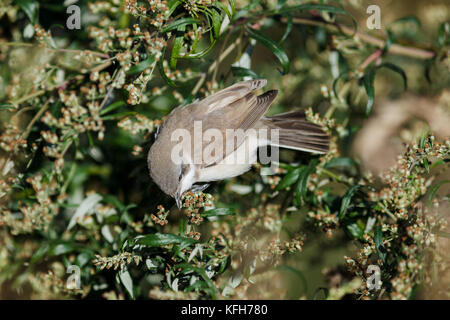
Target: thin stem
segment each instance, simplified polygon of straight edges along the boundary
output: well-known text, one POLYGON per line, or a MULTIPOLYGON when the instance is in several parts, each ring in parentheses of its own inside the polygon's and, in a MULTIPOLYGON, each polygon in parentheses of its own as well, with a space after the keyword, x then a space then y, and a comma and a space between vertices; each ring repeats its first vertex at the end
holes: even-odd
MULTIPOLYGON (((89 50, 76 49, 72 49, 52 48, 45 47, 45 49, 57 52, 61 52, 78 54, 83 53, 91 54, 99 57, 106 58, 110 58, 108 54, 98 52, 89 50)), ((8 43, 3 43, 4 45, 11 46, 19 46, 30 47, 34 47, 35 45, 31 43, 17 42, 6 42, 8 43)))
POLYGON ((204 82, 208 73, 209 75, 215 69, 217 65, 225 59, 241 42, 243 40, 239 37, 218 57, 218 59, 211 64, 206 73, 202 73, 201 77, 200 78, 196 84, 192 92, 194 96, 200 89, 204 82))
MULTIPOLYGON (((338 32, 339 31, 348 36, 352 36, 362 41, 373 45, 381 49, 385 47, 386 41, 370 35, 360 32, 355 33, 353 29, 348 27, 344 25, 334 23, 294 17, 292 20, 294 24, 300 24, 318 26, 323 27, 331 31, 338 32)), ((397 44, 392 44, 387 52, 391 54, 407 56, 420 59, 432 59, 437 55, 432 51, 417 48, 409 47, 397 44)), ((286 23, 288 20, 284 17, 280 20, 286 23)))

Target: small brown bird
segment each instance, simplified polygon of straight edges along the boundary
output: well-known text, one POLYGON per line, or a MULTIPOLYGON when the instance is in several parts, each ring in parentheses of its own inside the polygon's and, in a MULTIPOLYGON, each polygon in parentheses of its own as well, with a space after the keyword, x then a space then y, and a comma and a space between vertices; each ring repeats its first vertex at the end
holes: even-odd
POLYGON ((177 107, 169 114, 157 133, 156 139, 148 154, 148 165, 151 177, 165 193, 175 198, 178 207, 181 206, 181 195, 187 190, 202 191, 207 187, 209 182, 234 177, 248 171, 257 160, 257 151, 260 147, 273 146, 315 153, 327 153, 329 146, 329 137, 319 126, 307 121, 303 111, 293 111, 269 117, 263 117, 277 94, 277 90, 270 90, 259 96, 254 95, 252 91, 263 87, 268 82, 264 79, 240 82, 184 107, 177 107), (241 136, 235 132, 244 132, 241 136), (236 159, 246 159, 243 161, 236 161, 236 159), (271 131, 268 135, 262 134, 271 131))

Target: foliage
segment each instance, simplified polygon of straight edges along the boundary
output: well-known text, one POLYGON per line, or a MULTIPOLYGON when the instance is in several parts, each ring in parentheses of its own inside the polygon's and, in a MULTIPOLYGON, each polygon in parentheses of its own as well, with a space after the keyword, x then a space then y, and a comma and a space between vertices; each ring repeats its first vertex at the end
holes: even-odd
POLYGON ((319 298, 321 290, 331 300, 345 296, 357 299, 405 299, 417 297, 419 288, 433 288, 438 296, 448 298, 449 263, 441 242, 449 236, 445 212, 449 197, 441 192, 447 185, 450 141, 429 132, 411 130, 409 144, 394 167, 374 178, 348 147, 377 105, 378 97, 402 95, 404 90, 431 95, 442 94, 438 105, 449 112, 449 22, 444 22, 431 31, 422 30, 416 17, 401 18, 390 25, 384 41, 360 31, 362 23, 348 12, 356 4, 338 1, 303 2, 297 1, 131 0, 81 1, 82 30, 69 30, 65 27, 66 7, 56 1, 6 0, 0 7, 0 56, 0 115, 3 125, 0 137, 0 294, 5 297, 45 298, 170 299, 269 298, 319 298), (217 183, 205 193, 185 193, 182 211, 150 181, 145 156, 164 117, 178 104, 187 104, 242 79, 264 77, 281 92, 270 112, 307 107, 308 120, 322 125, 332 138, 330 153, 320 157, 283 150, 276 175, 264 175, 265 168, 258 164, 243 176, 217 183), (344 266, 339 284, 308 288, 305 268, 293 263, 292 256, 302 261, 308 259, 302 248, 319 239, 322 231, 339 246, 351 244, 358 248, 329 267, 344 266), (369 290, 369 264, 381 267, 381 283, 377 289, 369 290), (67 280, 69 266, 80 267, 81 287, 67 280), (292 291, 280 276, 290 272, 301 291, 292 291), (426 50, 413 43, 433 39, 426 50), (438 276, 448 274, 443 286, 438 276))

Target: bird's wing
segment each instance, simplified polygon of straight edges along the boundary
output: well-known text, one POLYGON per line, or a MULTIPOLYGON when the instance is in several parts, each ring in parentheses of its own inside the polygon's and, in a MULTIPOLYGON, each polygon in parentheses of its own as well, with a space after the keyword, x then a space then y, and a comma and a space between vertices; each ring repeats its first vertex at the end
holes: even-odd
POLYGON ((240 82, 221 90, 216 93, 209 96, 197 103, 197 107, 203 109, 203 112, 210 113, 227 106, 246 96, 248 94, 257 89, 261 88, 265 86, 268 80, 262 79, 258 79, 256 80, 252 80, 244 81, 240 82))
POLYGON ((257 122, 261 119, 277 95, 277 90, 271 90, 259 96, 254 95, 251 91, 245 95, 231 103, 225 105, 221 104, 220 108, 218 107, 213 111, 207 114, 205 118, 203 129, 206 130, 210 128, 220 130, 225 141, 223 141, 223 151, 214 157, 210 157, 210 160, 203 163, 203 167, 208 167, 218 163, 225 158, 231 153, 235 151, 245 140, 245 136, 242 135, 234 136, 230 139, 228 136, 227 129, 237 133, 238 130, 245 131, 254 127, 257 122))

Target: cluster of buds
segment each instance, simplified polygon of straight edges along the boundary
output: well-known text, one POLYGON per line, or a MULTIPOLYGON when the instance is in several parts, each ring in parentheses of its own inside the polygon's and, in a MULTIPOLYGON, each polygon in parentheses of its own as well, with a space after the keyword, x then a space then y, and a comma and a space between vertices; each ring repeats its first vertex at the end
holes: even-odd
POLYGON ((44 45, 52 47, 53 45, 53 40, 51 36, 50 31, 46 31, 38 25, 36 25, 38 24, 34 25, 34 31, 36 40, 40 43, 44 45))
POLYGON ((95 255, 95 259, 92 261, 94 265, 100 268, 100 270, 113 268, 115 270, 119 269, 117 268, 123 269, 127 265, 133 262, 137 265, 142 261, 142 257, 128 252, 124 252, 117 255, 110 257, 103 257, 99 255, 95 255))
POLYGON ((4 130, 0 137, 0 147, 4 150, 8 152, 17 152, 21 148, 25 148, 27 145, 27 141, 24 139, 22 139, 22 134, 18 127, 12 123, 4 123, 4 130))
POLYGON ((259 259, 263 262, 271 262, 277 264, 281 257, 287 253, 292 253, 301 252, 304 242, 304 236, 297 235, 289 241, 282 241, 278 238, 271 241, 270 242, 267 248, 263 248, 258 255, 259 259))
POLYGON ((158 205, 157 210, 158 208, 158 211, 155 216, 155 214, 151 214, 151 219, 153 222, 162 226, 166 225, 168 222, 167 217, 169 213, 162 205, 158 205))
POLYGON ((161 120, 153 120, 148 118, 143 115, 139 114, 133 117, 127 117, 121 120, 118 124, 119 127, 129 132, 133 135, 140 133, 147 135, 153 132, 157 127, 161 125, 161 120))
POLYGON ((195 240, 199 240, 201 235, 201 233, 200 232, 192 231, 192 230, 188 232, 187 231, 186 236, 195 240))
POLYGON ((120 8, 121 2, 120 0, 112 0, 110 1, 102 1, 88 2, 88 6, 92 13, 108 12, 113 14, 119 12, 120 8))
POLYGON ((326 233, 329 238, 331 238, 334 229, 339 225, 339 221, 337 216, 335 213, 331 213, 327 211, 320 208, 319 207, 316 211, 312 211, 308 212, 308 217, 314 219, 318 226, 322 228, 326 233))

